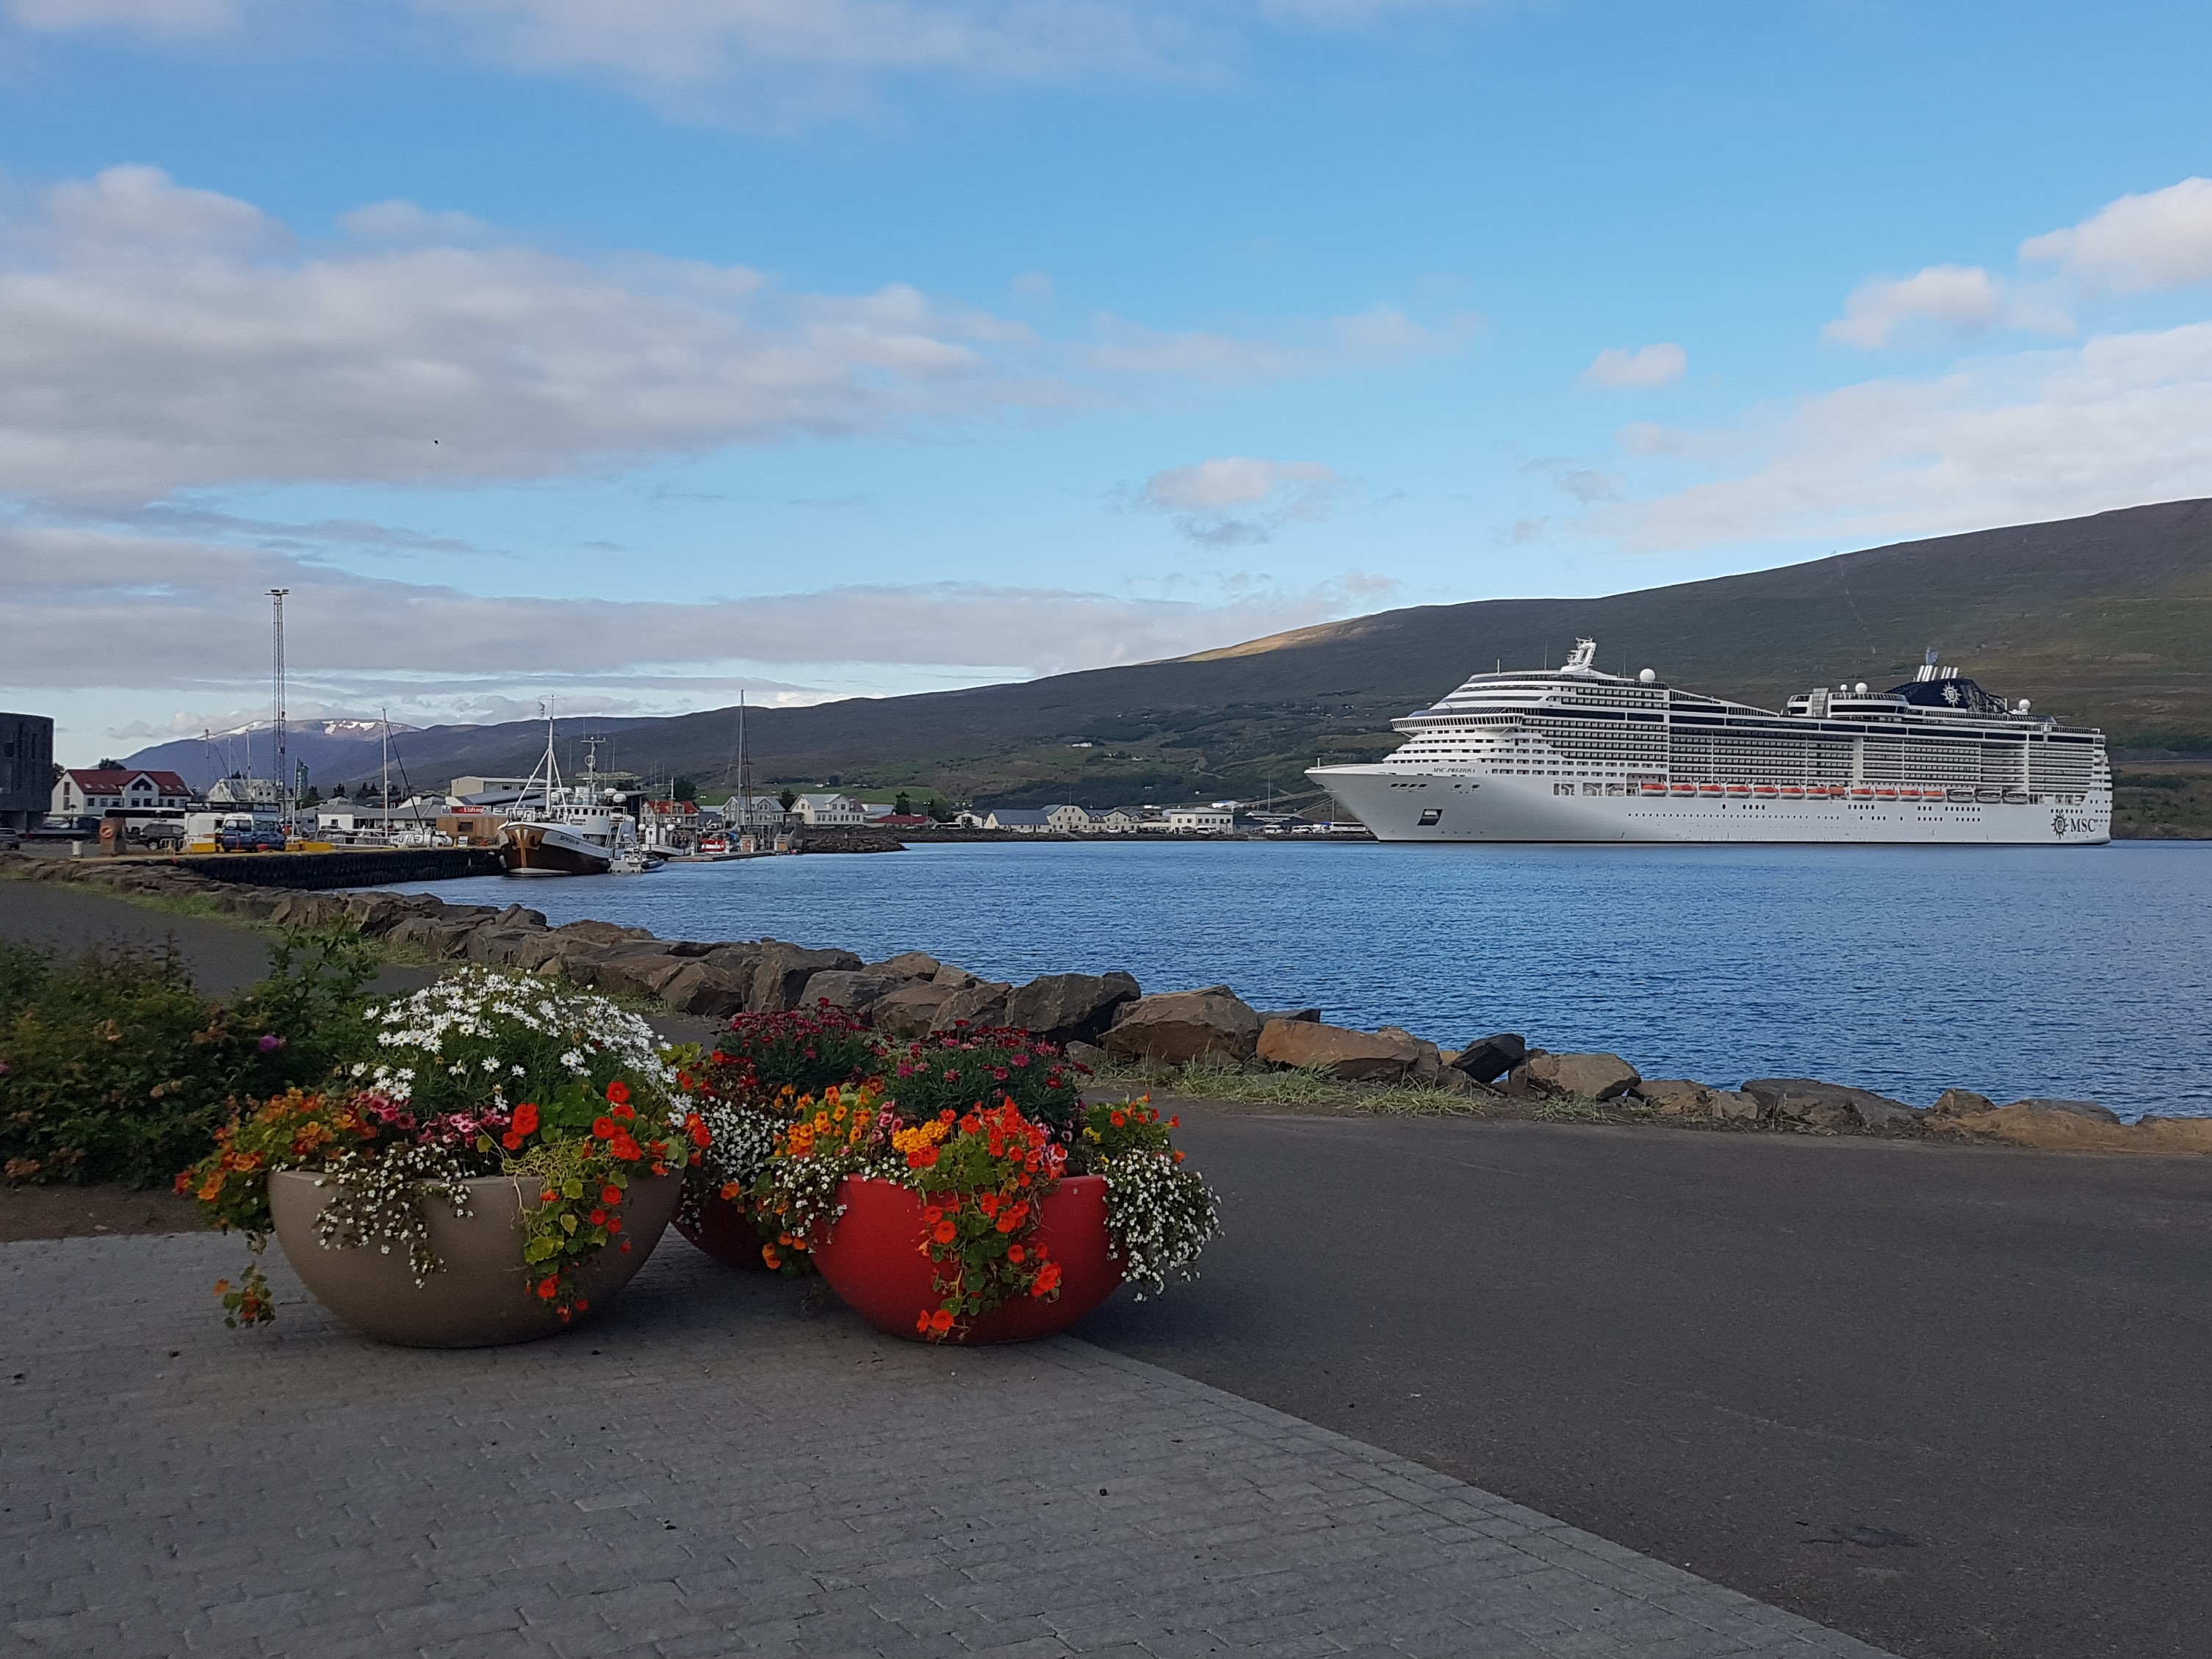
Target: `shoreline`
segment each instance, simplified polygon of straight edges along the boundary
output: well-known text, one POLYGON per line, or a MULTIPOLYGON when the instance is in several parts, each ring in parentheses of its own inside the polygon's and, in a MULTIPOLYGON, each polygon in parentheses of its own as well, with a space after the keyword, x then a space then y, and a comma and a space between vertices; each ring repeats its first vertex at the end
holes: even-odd
POLYGON ((222 882, 173 860, 56 860, 0 854, 0 878, 81 886, 161 910, 265 927, 354 927, 391 963, 436 969, 446 963, 517 968, 590 985, 673 1020, 718 1022, 745 1008, 790 1007, 826 1000, 876 1024, 878 1003, 920 1033, 935 1021, 1024 1024, 1066 1046, 1107 1085, 1254 1109, 1329 1115, 1449 1116, 1694 1128, 1710 1132, 1863 1136, 2154 1155, 2212 1155, 2212 1118, 2146 1115, 2131 1123, 2094 1103, 2033 1097, 2005 1104, 1954 1087, 1932 1107, 1919 1108, 1848 1085, 1809 1079, 1753 1079, 1740 1088, 1647 1077, 1614 1054, 1551 1054, 1534 1046, 1482 1065, 1393 1026, 1375 1033, 1324 1024, 1311 1008, 1268 1017, 1222 988, 1147 994, 1125 974, 1109 995, 1096 975, 1047 974, 1026 987, 988 981, 918 953, 871 965, 850 951, 766 940, 665 940, 641 927, 586 920, 556 927, 525 904, 452 906, 434 895, 279 890, 269 884, 222 882), (1052 999, 1065 993, 1098 1005, 1073 1018, 1052 999), (1161 1012, 1172 1016, 1158 1038, 1133 1035, 1161 1012))

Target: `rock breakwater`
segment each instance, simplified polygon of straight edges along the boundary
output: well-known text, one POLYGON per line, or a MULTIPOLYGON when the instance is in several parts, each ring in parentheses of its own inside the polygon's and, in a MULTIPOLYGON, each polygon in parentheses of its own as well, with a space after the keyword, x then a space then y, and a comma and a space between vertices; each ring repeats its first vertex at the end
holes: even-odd
POLYGON ((1733 1088, 1687 1079, 1648 1079, 1620 1054, 1544 1051, 1515 1033, 1490 1033, 1451 1049, 1395 1026, 1369 1032, 1325 1023, 1315 1009, 1262 1012, 1224 985, 1149 994, 1127 972, 1047 974, 1023 985, 988 981, 918 950, 871 963, 851 951, 780 941, 662 939, 645 928, 584 920, 556 927, 528 906, 452 905, 431 894, 289 890, 223 880, 171 862, 74 860, 0 854, 0 874, 156 900, 195 897, 207 908, 277 926, 352 927, 367 937, 436 960, 504 967, 657 1001, 672 1011, 712 1019, 830 1004, 891 1035, 916 1036, 964 1025, 1015 1025, 1060 1045, 1093 1068, 1116 1066, 1161 1073, 1193 1066, 1222 1073, 1298 1072, 1347 1085, 1423 1091, 1481 1107, 1587 1108, 1589 1115, 1719 1128, 2000 1142, 2052 1150, 2212 1154, 2212 1119, 2148 1117, 2130 1125, 2097 1103, 2035 1097, 2004 1104, 1959 1087, 1923 1109, 1855 1086, 1804 1078, 1753 1078, 1733 1088))

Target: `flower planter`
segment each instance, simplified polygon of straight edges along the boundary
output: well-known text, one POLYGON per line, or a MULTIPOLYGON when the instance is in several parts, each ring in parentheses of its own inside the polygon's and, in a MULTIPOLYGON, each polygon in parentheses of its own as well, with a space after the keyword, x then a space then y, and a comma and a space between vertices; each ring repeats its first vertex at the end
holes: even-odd
MULTIPOLYGON (((917 1316, 938 1307, 940 1298, 933 1287, 934 1266, 921 1248, 926 1232, 921 1195, 893 1182, 851 1176, 841 1185, 838 1199, 846 1210, 830 1231, 813 1242, 811 1254, 825 1280, 867 1322, 890 1334, 915 1340, 917 1316)), ((1104 1302, 1121 1281, 1121 1269, 1108 1255, 1106 1182, 1101 1176, 1065 1178, 1044 1201, 1036 1237, 1062 1269, 1060 1295, 1051 1301, 1022 1296, 975 1320, 959 1340, 977 1345, 1029 1340, 1058 1333, 1073 1325, 1104 1302)))
POLYGON ((742 1201, 728 1200, 711 1192, 701 1205, 698 1224, 694 1226, 678 1220, 677 1230, 692 1244, 720 1262, 737 1268, 769 1271, 761 1252, 763 1242, 750 1206, 742 1201))
MULTIPOLYGON (((435 1196, 424 1200, 432 1248, 445 1267, 417 1288, 403 1250, 385 1254, 374 1246, 325 1248, 314 1225, 328 1195, 312 1172, 276 1171, 269 1177, 269 1200, 276 1233, 290 1264, 307 1289, 337 1318, 362 1334, 392 1344, 422 1347, 475 1347, 534 1340, 565 1328, 556 1313, 530 1291, 535 1274, 523 1261, 520 1213, 538 1202, 535 1182, 501 1176, 469 1179, 471 1215, 462 1218, 435 1196)), ((577 1273, 578 1284, 594 1313, 644 1266, 672 1216, 682 1188, 680 1174, 633 1178, 622 1209, 629 1253, 611 1243, 577 1273)))

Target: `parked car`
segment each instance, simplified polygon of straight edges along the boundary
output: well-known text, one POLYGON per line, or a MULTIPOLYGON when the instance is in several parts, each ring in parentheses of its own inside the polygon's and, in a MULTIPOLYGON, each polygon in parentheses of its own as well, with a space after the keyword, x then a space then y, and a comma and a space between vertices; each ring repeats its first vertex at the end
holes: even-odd
POLYGON ((166 820, 147 823, 132 828, 131 836, 147 848, 158 850, 174 851, 182 848, 185 839, 185 830, 181 822, 166 820))
POLYGON ((283 831, 272 828, 238 829, 224 829, 217 833, 216 841, 218 850, 224 852, 283 851, 287 843, 283 831))

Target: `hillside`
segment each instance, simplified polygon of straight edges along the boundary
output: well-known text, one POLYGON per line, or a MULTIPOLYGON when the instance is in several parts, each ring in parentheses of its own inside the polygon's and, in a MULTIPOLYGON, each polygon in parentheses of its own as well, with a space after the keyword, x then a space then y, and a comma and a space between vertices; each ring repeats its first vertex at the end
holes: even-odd
MULTIPOLYGON (((1300 630, 1190 657, 943 693, 750 713, 748 726, 757 782, 884 787, 917 782, 954 795, 1012 805, 1066 799, 1090 805, 1298 790, 1314 758, 1365 758, 1390 748, 1389 719, 1436 698, 1479 667, 1558 662, 1578 635, 1597 638, 1606 668, 1654 667, 1670 682, 1771 707, 1812 683, 1908 678, 1928 646, 2002 694, 2105 729, 2124 747, 2212 751, 2212 501, 2191 501, 1886 546, 1773 570, 1593 599, 1498 600, 1403 609, 1300 630)), ((612 739, 611 762, 648 776, 690 775, 711 790, 731 781, 735 712, 724 709, 673 718, 588 722, 612 739)), ((405 765, 417 786, 461 773, 526 772, 544 745, 542 726, 434 727, 405 738, 405 765)))

